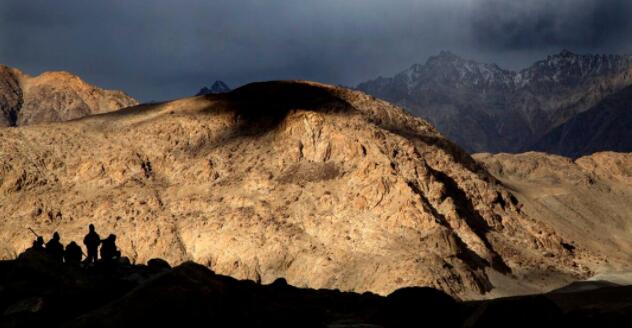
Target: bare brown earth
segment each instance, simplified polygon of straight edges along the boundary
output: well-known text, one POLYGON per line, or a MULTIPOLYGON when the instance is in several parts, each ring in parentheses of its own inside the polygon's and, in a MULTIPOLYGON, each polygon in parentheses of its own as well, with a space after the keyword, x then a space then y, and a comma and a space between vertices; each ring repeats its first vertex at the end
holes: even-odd
POLYGON ((433 286, 461 298, 477 298, 531 291, 544 291, 592 274, 591 267, 598 259, 579 244, 573 252, 564 248, 554 222, 544 222, 526 214, 516 198, 472 158, 423 121, 390 104, 355 91, 307 82, 273 82, 252 84, 226 94, 193 97, 160 104, 139 106, 69 122, 0 129, 0 252, 6 259, 27 248, 33 238, 27 226, 47 236, 58 230, 64 243, 81 240, 89 223, 95 223, 102 238, 113 232, 123 253, 139 263, 158 256, 176 264, 189 259, 208 266, 218 273, 268 283, 281 276, 294 286, 388 293, 403 286, 433 286))
POLYGON ((524 204, 523 211, 531 217, 537 217, 551 226, 570 243, 581 248, 588 249, 602 260, 588 265, 596 272, 597 278, 622 283, 632 284, 632 194, 632 154, 628 153, 603 152, 573 160, 564 157, 541 153, 531 152, 522 154, 477 154, 473 157, 481 162, 495 176, 524 204))
POLYGON ((0 65, 0 127, 7 126, 17 126, 47 122, 54 122, 65 121, 95 114, 114 111, 122 108, 137 105, 138 102, 121 91, 101 89, 85 82, 78 77, 67 72, 46 72, 38 76, 32 77, 16 69, 0 65))

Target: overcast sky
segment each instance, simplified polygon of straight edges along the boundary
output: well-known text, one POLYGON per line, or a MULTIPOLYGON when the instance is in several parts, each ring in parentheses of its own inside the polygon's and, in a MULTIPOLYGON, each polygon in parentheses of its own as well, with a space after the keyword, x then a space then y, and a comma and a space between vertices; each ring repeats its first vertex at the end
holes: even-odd
POLYGON ((351 85, 379 76, 390 76, 445 49, 470 59, 497 63, 503 68, 520 69, 538 59, 566 48, 579 53, 632 53, 632 0, 308 0, 0 0, 0 63, 19 68, 32 75, 48 70, 68 70, 99 86, 121 89, 142 101, 168 99, 194 94, 201 87, 219 79, 233 87, 252 81, 278 79, 307 79, 336 84, 351 85))

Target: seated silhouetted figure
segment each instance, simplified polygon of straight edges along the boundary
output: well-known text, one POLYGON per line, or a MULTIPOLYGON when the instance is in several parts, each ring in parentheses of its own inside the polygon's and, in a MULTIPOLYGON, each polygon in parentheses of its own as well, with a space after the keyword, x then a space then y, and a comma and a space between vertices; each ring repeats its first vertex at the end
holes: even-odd
POLYGON ((60 237, 58 233, 59 232, 54 232, 52 239, 47 242, 46 245, 46 252, 50 257, 56 261, 61 262, 63 262, 64 251, 64 247, 63 246, 60 242, 60 237))
POLYGON ((74 265, 78 265, 81 261, 82 255, 82 251, 79 245, 78 245, 73 241, 71 241, 66 247, 64 255, 65 261, 66 263, 74 265))
POLYGON ((90 223, 89 228, 89 232, 84 238, 83 242, 87 249, 87 256, 86 261, 89 263, 94 263, 97 261, 98 253, 98 247, 101 242, 100 236, 96 233, 94 225, 90 223))
POLYGON ((102 260, 106 262, 110 262, 120 258, 120 252, 117 248, 115 243, 116 241, 116 235, 110 234, 106 239, 101 241, 101 245, 100 254, 102 260))
POLYGON ((31 249, 39 251, 44 251, 44 241, 43 237, 39 236, 38 236, 36 240, 33 241, 32 247, 31 249))

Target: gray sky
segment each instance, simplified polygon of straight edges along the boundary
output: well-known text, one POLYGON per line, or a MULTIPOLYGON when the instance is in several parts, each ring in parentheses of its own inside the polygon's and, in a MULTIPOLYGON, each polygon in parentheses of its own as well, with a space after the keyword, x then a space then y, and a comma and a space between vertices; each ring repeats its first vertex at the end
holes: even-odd
POLYGON ((220 78, 233 87, 252 81, 279 79, 306 79, 335 84, 352 85, 381 75, 390 76, 445 49, 465 57, 485 62, 495 62, 506 68, 517 69, 564 48, 581 53, 632 53, 632 0, 313 0, 0 0, 0 63, 19 68, 32 75, 48 70, 68 70, 99 86, 121 89, 140 100, 161 100, 194 94, 201 87, 220 78))

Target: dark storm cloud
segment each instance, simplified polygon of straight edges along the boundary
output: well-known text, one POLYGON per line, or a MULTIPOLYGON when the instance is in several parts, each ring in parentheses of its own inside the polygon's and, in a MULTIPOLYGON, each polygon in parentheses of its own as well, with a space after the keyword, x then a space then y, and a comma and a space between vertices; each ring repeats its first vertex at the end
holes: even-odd
POLYGON ((629 34, 631 30, 632 0, 533 0, 527 1, 483 0, 474 9, 472 17, 472 33, 475 41, 479 42, 481 46, 502 50, 507 48, 512 50, 569 47, 585 49, 595 49, 600 47, 615 48, 623 43, 629 45, 629 34))
POLYGON ((575 47, 579 49, 620 51, 630 43, 620 29, 628 29, 626 16, 631 12, 625 1, 597 0, 516 1, 512 0, 307 0, 303 1, 285 0, 107 0, 1 0, 0 5, 0 62, 20 68, 31 74, 53 69, 69 70, 98 85, 122 89, 143 100, 172 98, 191 94, 216 79, 224 80, 233 86, 257 80, 282 79, 307 79, 349 85, 380 75, 390 75, 445 49, 479 60, 496 61, 510 65, 522 65, 552 48, 575 47), (623 45, 615 48, 617 41, 623 45))

